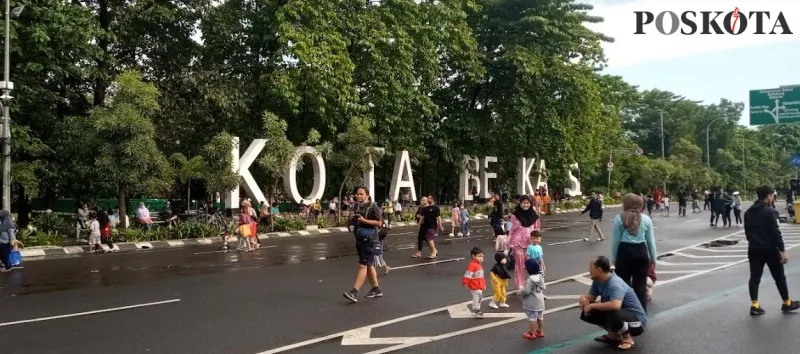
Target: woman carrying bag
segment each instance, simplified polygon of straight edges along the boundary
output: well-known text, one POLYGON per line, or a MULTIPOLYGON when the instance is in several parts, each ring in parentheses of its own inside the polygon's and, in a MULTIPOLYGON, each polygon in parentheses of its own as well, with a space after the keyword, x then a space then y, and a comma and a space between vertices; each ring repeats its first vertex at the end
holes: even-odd
POLYGON ((22 268, 21 263, 21 258, 18 249, 21 245, 16 238, 16 227, 8 211, 6 210, 0 210, 0 261, 4 266, 0 271, 5 272, 22 268))
POLYGON ((613 236, 611 247, 611 260, 615 267, 615 273, 632 287, 645 311, 647 304, 647 289, 648 269, 651 264, 655 264, 657 257, 656 247, 652 221, 650 217, 642 214, 643 200, 637 195, 630 193, 624 196, 622 200, 623 208, 623 213, 614 217, 613 236))

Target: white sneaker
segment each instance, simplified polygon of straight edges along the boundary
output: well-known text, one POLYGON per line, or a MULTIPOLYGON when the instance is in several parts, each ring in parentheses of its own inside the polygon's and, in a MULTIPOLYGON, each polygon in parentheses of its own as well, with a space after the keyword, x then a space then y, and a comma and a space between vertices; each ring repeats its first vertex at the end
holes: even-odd
POLYGON ((500 303, 498 306, 501 308, 508 308, 511 306, 505 303, 500 303))
POLYGON ((471 234, 471 232, 468 232, 466 235, 468 238, 471 234))
POLYGON ((456 235, 459 237, 463 237, 463 233, 460 233, 460 232, 456 235))
POLYGON ((491 301, 489 305, 489 307, 494 309, 498 309, 498 305, 493 301, 491 301))
POLYGON ((449 233, 448 237, 454 237, 454 234, 453 233, 449 233))
POLYGON ((597 238, 597 240, 598 242, 603 241, 604 241, 604 238, 601 237, 597 238))

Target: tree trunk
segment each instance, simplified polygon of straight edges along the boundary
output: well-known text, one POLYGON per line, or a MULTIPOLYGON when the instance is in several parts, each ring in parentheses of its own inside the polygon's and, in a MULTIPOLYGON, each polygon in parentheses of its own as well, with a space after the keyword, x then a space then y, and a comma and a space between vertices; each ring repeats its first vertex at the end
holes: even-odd
POLYGON ((189 210, 191 210, 191 196, 190 192, 191 186, 191 178, 187 183, 187 205, 186 212, 188 213, 189 210))
POLYGON ((127 189, 124 185, 120 184, 118 187, 119 214, 119 220, 121 228, 126 228, 129 226, 127 222, 128 218, 127 217, 127 189))
MULTIPOLYGON (((105 101, 108 87, 108 77, 110 77, 110 68, 107 62, 107 59, 103 58, 98 61, 97 66, 98 73, 94 83, 93 102, 94 106, 103 106, 105 101)), ((102 29, 106 31, 110 31, 111 15, 109 12, 109 4, 108 0, 98 0, 98 21, 102 29)), ((104 55, 109 55, 109 42, 106 36, 101 36, 98 42, 98 44, 104 55)))
POLYGON ((337 223, 340 223, 341 219, 341 217, 342 207, 344 202, 344 198, 342 197, 343 191, 344 188, 348 180, 351 173, 355 166, 351 164, 351 166, 346 173, 343 178, 342 184, 340 186, 339 192, 338 194, 341 199, 340 200, 340 204, 337 209, 337 223))

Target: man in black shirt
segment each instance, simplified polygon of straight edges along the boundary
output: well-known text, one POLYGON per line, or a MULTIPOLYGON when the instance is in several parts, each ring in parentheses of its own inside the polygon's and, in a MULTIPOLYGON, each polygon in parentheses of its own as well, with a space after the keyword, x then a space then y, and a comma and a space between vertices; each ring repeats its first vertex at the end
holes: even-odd
POLYGON ((438 256, 438 251, 435 245, 435 238, 439 231, 444 231, 441 219, 441 213, 440 209, 436 204, 432 195, 422 197, 419 208, 417 212, 417 216, 419 228, 418 233, 418 243, 417 252, 411 257, 416 258, 421 258, 423 246, 426 242, 431 250, 431 254, 427 258, 432 260, 438 256))
POLYGON ((679 194, 678 195, 679 216, 686 216, 687 198, 687 194, 685 190, 680 190, 679 194))
POLYGON ((784 312, 791 312, 800 308, 800 303, 791 300, 788 293, 788 288, 784 271, 784 264, 788 262, 783 240, 778 222, 778 213, 771 207, 774 197, 774 190, 766 186, 762 186, 757 189, 758 200, 744 213, 744 227, 748 245, 748 257, 750 269, 749 291, 752 303, 750 310, 750 315, 761 315, 765 313, 758 300, 759 286, 765 263, 768 267, 775 282, 783 302, 781 309, 784 312))
POLYGON ((493 194, 493 210, 490 216, 490 223, 493 228, 494 234, 493 238, 496 239, 498 235, 505 235, 505 231, 503 229, 503 224, 504 206, 502 202, 500 193, 496 190, 493 194))

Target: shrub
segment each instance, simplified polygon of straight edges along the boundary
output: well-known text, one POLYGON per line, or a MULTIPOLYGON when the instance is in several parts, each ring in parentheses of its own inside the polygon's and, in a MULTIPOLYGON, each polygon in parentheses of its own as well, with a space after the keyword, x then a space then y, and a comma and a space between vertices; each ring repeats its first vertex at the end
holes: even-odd
POLYGON ((274 231, 291 231, 304 230, 306 226, 305 220, 294 217, 276 217, 274 220, 274 231))
POLYGON ((199 222, 187 221, 179 224, 176 228, 172 230, 173 238, 185 239, 212 237, 220 234, 222 230, 218 227, 199 222))
POLYGON ((70 234, 74 231, 71 227, 69 222, 65 218, 53 213, 40 213, 31 221, 41 233, 48 233, 57 235, 60 234, 65 236, 70 234))
POLYGON ((26 247, 33 246, 60 246, 66 241, 65 237, 56 233, 34 231, 27 229, 22 229, 17 233, 17 237, 26 247))

